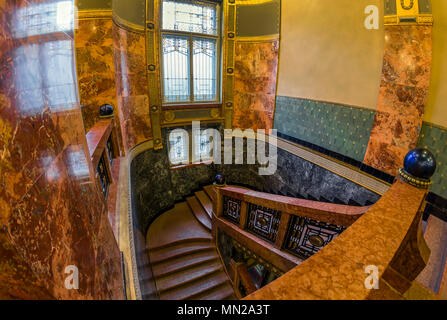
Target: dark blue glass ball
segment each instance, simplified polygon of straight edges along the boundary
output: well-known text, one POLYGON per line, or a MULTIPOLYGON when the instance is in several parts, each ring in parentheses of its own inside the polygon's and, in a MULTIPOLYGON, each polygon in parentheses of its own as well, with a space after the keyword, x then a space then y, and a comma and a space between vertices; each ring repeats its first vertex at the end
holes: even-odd
POLYGON ((109 104, 105 104, 101 106, 100 105, 99 112, 100 116, 109 116, 113 114, 113 106, 112 106, 109 104))
POLYGON ((218 185, 224 185, 225 183, 225 177, 221 174, 217 174, 215 177, 215 183, 218 185))
POLYGON ((425 179, 430 179, 434 173, 436 169, 436 161, 434 156, 428 149, 422 148, 416 148, 407 153, 404 160, 404 170, 408 173, 415 177, 425 179))

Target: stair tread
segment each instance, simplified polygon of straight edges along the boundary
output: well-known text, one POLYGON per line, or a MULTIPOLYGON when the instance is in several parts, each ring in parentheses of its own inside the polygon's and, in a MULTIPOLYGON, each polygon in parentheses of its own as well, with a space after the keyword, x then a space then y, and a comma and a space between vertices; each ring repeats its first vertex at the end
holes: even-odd
POLYGON ((214 245, 210 242, 206 243, 206 242, 202 243, 198 242, 199 243, 190 243, 186 242, 184 243, 180 243, 174 246, 162 248, 157 251, 153 252, 151 250, 150 255, 151 259, 150 260, 153 265, 164 261, 170 259, 186 254, 214 249, 214 245))
POLYGON ((210 198, 212 200, 216 199, 215 198, 216 192, 213 185, 208 185, 203 188, 206 193, 210 198))
POLYGON ((211 219, 208 215, 205 210, 201 205, 198 200, 194 195, 193 197, 189 197, 186 199, 188 204, 190 207, 193 214, 202 225, 209 230, 212 228, 211 219))
POLYGON ((212 215, 213 205, 212 201, 208 195, 203 191, 200 191, 195 193, 196 198, 197 198, 202 206, 205 210, 205 211, 212 220, 212 215))
POLYGON ((216 287, 221 285, 228 281, 226 274, 222 271, 204 275, 204 276, 197 278, 192 282, 187 285, 177 287, 170 291, 165 293, 160 294, 160 299, 175 300, 189 299, 192 297, 201 295, 216 287))
POLYGON ((163 245, 149 247, 148 251, 152 253, 154 252, 158 252, 171 249, 180 245, 184 244, 188 244, 200 242, 205 244, 209 244, 212 243, 212 237, 211 234, 209 238, 191 238, 176 240, 162 244, 163 245))
POLYGON ((193 296, 191 296, 187 299, 196 300, 223 300, 229 298, 234 295, 234 291, 232 287, 229 282, 230 281, 226 281, 221 284, 205 291, 193 296))
POLYGON ((195 252, 197 253, 183 255, 163 262, 154 266, 153 267, 153 272, 155 277, 166 276, 192 266, 205 263, 219 258, 215 250, 211 250, 203 252, 195 252))
POLYGON ((147 237, 146 239, 149 249, 162 247, 178 241, 183 241, 191 239, 206 238, 213 239, 208 229, 201 224, 197 223, 197 219, 186 202, 182 202, 175 205, 172 209, 167 211, 161 215, 152 222, 147 233, 147 237))
POLYGON ((171 275, 172 276, 161 278, 156 278, 157 287, 160 293, 164 291, 171 290, 177 287, 181 287, 206 275, 222 270, 222 266, 220 260, 215 261, 211 262, 204 265, 195 266, 191 268, 185 269, 171 275))

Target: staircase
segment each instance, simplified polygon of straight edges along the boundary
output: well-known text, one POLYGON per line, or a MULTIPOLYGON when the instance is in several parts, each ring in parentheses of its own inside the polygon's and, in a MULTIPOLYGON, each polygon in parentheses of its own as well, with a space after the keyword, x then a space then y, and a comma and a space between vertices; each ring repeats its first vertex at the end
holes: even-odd
POLYGON ((194 196, 186 198, 186 202, 179 203, 172 209, 163 214, 152 223, 148 231, 147 240, 153 273, 160 299, 165 300, 213 300, 236 299, 230 280, 224 270, 223 264, 219 256, 211 234, 212 199, 214 192, 213 186, 206 186, 203 191, 196 192, 194 196))

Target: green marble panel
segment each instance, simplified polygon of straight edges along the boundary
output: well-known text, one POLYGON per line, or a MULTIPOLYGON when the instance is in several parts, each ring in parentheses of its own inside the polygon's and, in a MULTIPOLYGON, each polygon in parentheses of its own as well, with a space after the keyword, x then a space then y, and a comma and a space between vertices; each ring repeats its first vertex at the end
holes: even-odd
POLYGON ((278 96, 276 102, 274 128, 284 134, 306 141, 352 158, 363 162, 374 118, 375 111, 362 108, 312 100, 297 98, 278 96))

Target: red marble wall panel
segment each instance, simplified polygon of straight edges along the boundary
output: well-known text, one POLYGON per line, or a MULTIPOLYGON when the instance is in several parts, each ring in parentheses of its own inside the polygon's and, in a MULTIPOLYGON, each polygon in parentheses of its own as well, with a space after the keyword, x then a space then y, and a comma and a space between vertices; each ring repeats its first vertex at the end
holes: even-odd
POLYGON ((142 142, 152 139, 152 132, 149 111, 148 85, 146 70, 145 34, 126 30, 114 24, 113 27, 113 39, 116 73, 117 95, 118 109, 123 140, 124 148, 126 152, 142 142))
POLYGON ((269 129, 273 128, 273 121, 275 102, 277 74, 279 40, 267 42, 237 42, 235 53, 235 80, 234 99, 233 128, 238 128, 245 129, 250 128, 255 129, 269 129))
POLYGON ((88 132, 99 119, 98 107, 106 103, 114 106, 114 113, 118 136, 118 141, 120 145, 120 149, 123 150, 119 113, 118 112, 116 96, 115 73, 112 28, 113 23, 111 19, 97 19, 79 20, 75 35, 76 59, 77 71, 79 86, 79 92, 85 126, 88 132))
POLYGON ((432 50, 432 26, 385 26, 385 49, 381 83, 377 108, 372 130, 364 161, 367 164, 393 175, 397 174, 398 168, 402 167, 403 159, 407 152, 416 146, 421 127, 430 78, 432 50))
POLYGON ((0 1, 0 213, 0 227, 2 231, 0 238, 0 270, 1 274, 0 297, 19 298, 98 299, 123 298, 122 275, 119 250, 108 222, 104 199, 94 180, 95 172, 89 157, 77 89, 77 81, 75 68, 73 30, 54 23, 46 11, 56 8, 59 1, 19 1, 0 1), (79 290, 66 290, 65 285, 65 267, 72 264, 79 268, 79 290), (41 14, 38 25, 30 14, 34 15, 41 14), (52 27, 42 28, 42 24, 52 27))

